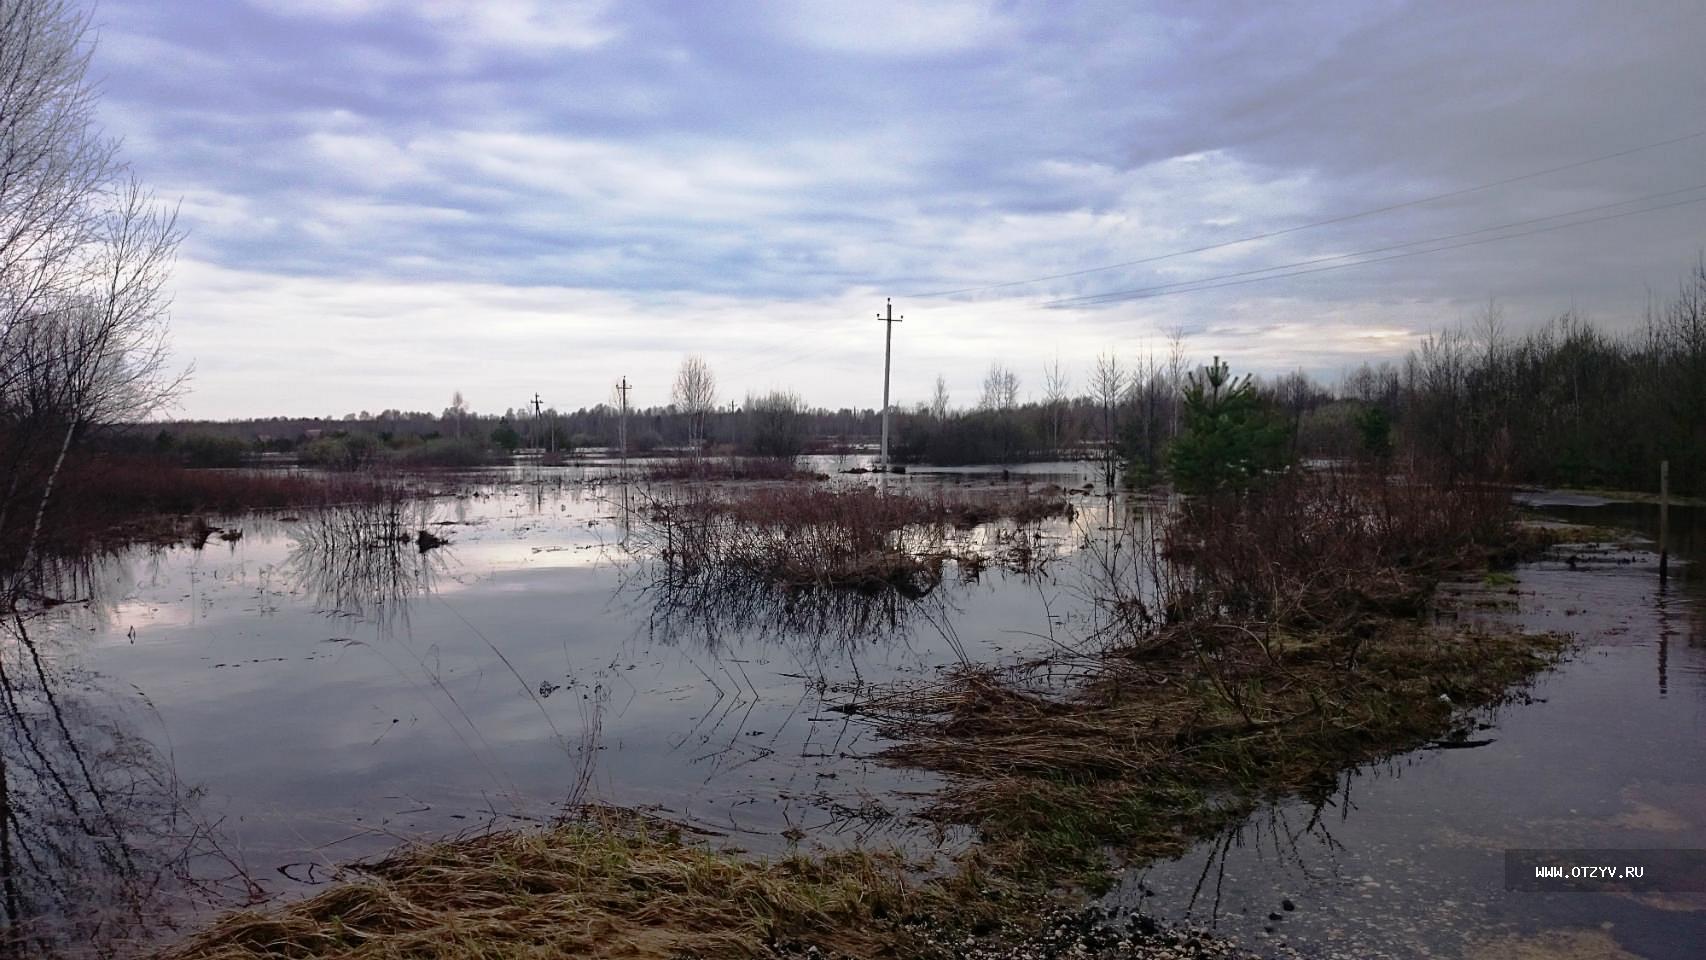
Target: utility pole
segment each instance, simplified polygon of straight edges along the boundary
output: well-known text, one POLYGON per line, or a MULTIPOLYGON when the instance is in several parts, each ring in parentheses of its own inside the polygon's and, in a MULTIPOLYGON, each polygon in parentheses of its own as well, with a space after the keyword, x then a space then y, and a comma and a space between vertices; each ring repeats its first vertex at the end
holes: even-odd
POLYGON ((886 297, 886 315, 878 315, 877 319, 885 323, 885 352, 880 466, 885 475, 890 469, 889 449, 890 397, 890 372, 892 348, 892 323, 899 322, 905 318, 893 316, 892 299, 886 297))
POLYGON ((1662 460, 1660 466, 1659 536, 1658 540, 1659 562, 1659 574, 1661 586, 1668 581, 1669 516, 1669 460, 1662 460))
POLYGON ((534 397, 531 401, 531 405, 535 406, 535 414, 534 431, 535 447, 542 446, 537 443, 539 429, 541 424, 540 417, 542 402, 537 390, 534 397))
POLYGON ((617 387, 619 395, 619 438, 621 459, 624 471, 626 467, 626 452, 627 448, 626 431, 626 420, 628 404, 628 393, 631 388, 624 375, 617 387))

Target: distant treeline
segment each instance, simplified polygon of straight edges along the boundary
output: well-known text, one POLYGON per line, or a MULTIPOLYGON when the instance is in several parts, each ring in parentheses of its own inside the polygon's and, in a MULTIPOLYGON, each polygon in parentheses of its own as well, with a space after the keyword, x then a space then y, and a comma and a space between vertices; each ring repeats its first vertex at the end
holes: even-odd
MULTIPOLYGON (((1537 484, 1651 489, 1661 460, 1668 459, 1678 493, 1706 494, 1706 265, 1700 262, 1673 298, 1655 305, 1639 328, 1613 333, 1571 313, 1522 335, 1511 334, 1495 306, 1467 326, 1430 336, 1401 362, 1362 366, 1332 386, 1298 373, 1256 380, 1189 361, 1178 338, 1165 356, 1100 356, 1076 391, 1058 365, 1043 371, 1044 399, 1019 401, 1020 375, 999 363, 992 364, 975 407, 955 410, 939 378, 932 402, 894 412, 891 450, 896 463, 1006 463, 1066 457, 1100 460, 1132 486, 1167 480, 1194 461, 1228 459, 1238 472, 1310 458, 1419 457, 1453 475, 1488 475, 1537 484), (1193 382, 1206 391, 1192 401, 1193 382)), ((108 443, 171 452, 192 465, 232 465, 257 452, 294 452, 310 463, 352 466, 382 456, 420 464, 480 463, 522 446, 570 451, 618 445, 621 416, 614 406, 477 415, 456 404, 442 412, 365 411, 338 419, 287 419, 159 424, 125 430, 108 443)), ((626 440, 631 453, 702 449, 770 456, 836 451, 876 442, 882 421, 877 409, 811 409, 794 393, 776 392, 715 406, 714 381, 701 359, 688 358, 700 392, 693 408, 677 403, 629 411, 626 440)))
MULTIPOLYGON (((226 421, 178 421, 131 425, 102 439, 104 446, 126 452, 167 452, 198 466, 237 466, 259 453, 294 454, 311 464, 337 462, 336 450, 354 445, 356 461, 392 456, 426 465, 444 459, 444 465, 497 458, 522 448, 571 452, 616 448, 621 440, 621 413, 609 404, 565 412, 546 407, 541 412, 510 410, 500 414, 477 414, 452 408, 440 413, 388 410, 375 414, 366 411, 337 418, 272 418, 226 421)), ((879 410, 809 409, 796 394, 772 391, 703 414, 703 445, 709 449, 766 456, 791 456, 814 451, 831 452, 874 441, 881 431, 879 410)), ((695 424, 672 405, 629 410, 626 420, 627 448, 634 453, 683 451, 694 445, 695 424)))

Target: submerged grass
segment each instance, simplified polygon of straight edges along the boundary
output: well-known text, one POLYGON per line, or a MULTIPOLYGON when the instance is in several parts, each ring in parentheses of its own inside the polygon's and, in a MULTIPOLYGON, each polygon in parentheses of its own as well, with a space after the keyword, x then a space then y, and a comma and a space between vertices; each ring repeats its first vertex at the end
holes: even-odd
MULTIPOLYGON (((231 916, 168 955, 171 960, 304 960, 308 958, 483 958, 815 955, 808 948, 848 957, 953 956, 961 933, 1039 922, 1061 886, 1094 888, 1106 878, 1106 853, 1135 860, 1175 854, 1273 795, 1326 792, 1344 767, 1438 740, 1467 740, 1463 709, 1497 703, 1559 655, 1562 639, 1441 627, 1421 615, 1439 576, 1516 556, 1526 541, 1489 491, 1364 477, 1293 481, 1271 491, 1196 504, 1143 548, 1121 554, 1150 557, 1147 592, 1112 583, 1104 600, 1118 626, 1102 647, 1005 670, 968 666, 942 682, 892 690, 845 707, 877 724, 891 742, 885 760, 949 776, 931 811, 940 820, 973 824, 983 840, 945 873, 925 874, 897 858, 853 853, 759 861, 707 850, 665 824, 608 813, 532 834, 502 834, 413 849, 359 869, 350 882, 274 913, 231 916)), ((868 492, 794 488, 657 506, 675 562, 733 566, 784 583, 837 583, 882 556, 910 556, 900 538, 907 530, 955 524, 956 504, 868 492)))
POLYGON ((1374 473, 1322 472, 1287 476, 1258 489, 1191 502, 1170 523, 1113 551, 1150 562, 1125 565, 1125 579, 1104 583, 1102 602, 1115 616, 1102 646, 1003 670, 969 666, 943 683, 894 691, 848 708, 871 717, 894 745, 883 754, 889 762, 938 771, 953 779, 932 810, 937 818, 977 826, 992 857, 1044 882, 1093 881, 1108 849, 1137 860, 1173 854, 1270 795, 1327 788, 1343 768, 1449 735, 1463 708, 1493 704, 1550 662, 1564 644, 1559 638, 1443 628, 1425 619, 1439 577, 1506 562, 1534 549, 1546 534, 1517 527, 1506 491, 1482 485, 1447 485, 1374 473))
MULTIPOLYGON (((272 469, 193 469, 155 457, 95 456, 68 461, 60 492, 51 503, 43 533, 45 545, 51 552, 70 553, 93 546, 143 541, 164 543, 205 541, 206 515, 230 515, 254 511, 313 508, 351 504, 392 503, 418 494, 393 475, 343 474, 272 469)), ((0 562, 9 559, 0 548, 0 562)))
POLYGON ((1075 508, 1066 499, 1029 497, 956 500, 899 493, 889 494, 870 488, 779 487, 739 490, 727 496, 701 490, 654 503, 649 517, 662 559, 681 577, 748 576, 786 588, 845 588, 923 594, 940 581, 944 561, 959 557, 945 542, 946 534, 1007 518, 1025 526, 1051 516, 1072 517, 1075 508))
POLYGON ((1087 678, 1065 697, 1027 691, 1020 673, 971 670, 930 691, 909 691, 858 708, 881 719, 884 734, 898 742, 883 755, 889 762, 947 773, 953 782, 937 799, 934 816, 978 826, 992 858, 1052 883, 1064 878, 1093 882, 1106 848, 1136 860, 1172 855, 1268 796, 1330 788, 1344 767, 1449 736, 1461 708, 1492 704, 1551 662, 1564 643, 1556 637, 1441 630, 1415 622, 1390 622, 1374 628, 1354 666, 1346 667, 1340 647, 1303 634, 1262 648, 1242 629, 1174 628, 1166 640, 1116 651, 1083 668, 1087 678))
POLYGON ((794 480, 809 481, 828 479, 825 475, 801 468, 794 457, 724 457, 690 456, 677 458, 657 459, 646 462, 640 472, 645 479, 655 481, 686 481, 690 482, 794 480))

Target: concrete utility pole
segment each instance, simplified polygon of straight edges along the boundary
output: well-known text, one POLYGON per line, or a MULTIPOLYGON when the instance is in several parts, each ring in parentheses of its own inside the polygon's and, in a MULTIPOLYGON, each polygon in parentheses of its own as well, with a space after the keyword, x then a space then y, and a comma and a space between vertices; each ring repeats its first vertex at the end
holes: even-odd
POLYGON ((530 402, 535 408, 534 437, 534 447, 543 446, 537 443, 538 435, 541 422, 541 409, 542 403, 539 395, 536 391, 534 398, 530 402))
POLYGON ((618 385, 620 417, 619 422, 619 434, 620 452, 622 463, 625 470, 627 445, 626 432, 626 421, 628 402, 628 393, 631 388, 624 375, 618 385))
POLYGON ((886 315, 878 315, 877 319, 885 323, 885 352, 880 467, 884 474, 888 472, 890 465, 889 453, 890 391, 890 372, 892 348, 892 324, 905 319, 893 315, 892 299, 886 298, 886 315))

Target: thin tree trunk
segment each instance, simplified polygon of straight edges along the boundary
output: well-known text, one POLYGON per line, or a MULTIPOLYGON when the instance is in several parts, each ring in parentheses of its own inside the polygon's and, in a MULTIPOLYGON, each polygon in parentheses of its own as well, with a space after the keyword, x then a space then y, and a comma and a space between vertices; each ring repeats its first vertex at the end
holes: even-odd
MULTIPOLYGON (((74 417, 67 425, 66 431, 45 484, 36 512, 30 535, 25 544, 16 577, 21 578, 26 574, 36 549, 52 494, 73 438, 77 422, 74 417)), ((15 603, 17 598, 17 582, 8 586, 6 600, 8 604, 15 603)))

